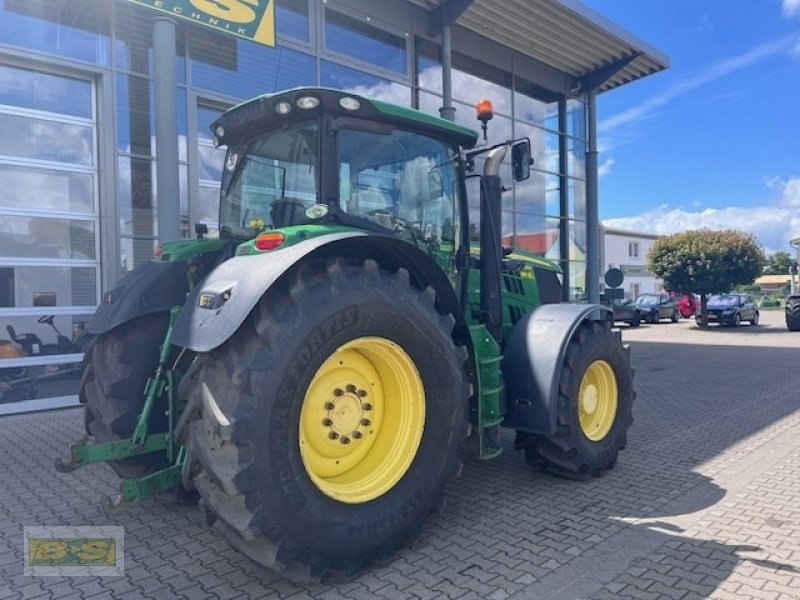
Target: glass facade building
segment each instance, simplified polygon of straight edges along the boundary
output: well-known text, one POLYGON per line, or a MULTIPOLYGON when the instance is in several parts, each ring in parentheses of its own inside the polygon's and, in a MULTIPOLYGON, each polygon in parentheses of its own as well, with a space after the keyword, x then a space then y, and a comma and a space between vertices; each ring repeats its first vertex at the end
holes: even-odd
MULTIPOLYGON (((127 272, 151 258, 158 239, 153 28, 158 12, 125 0, 0 0, 0 339, 0 411, 60 406, 77 402, 81 358, 86 339, 83 329, 105 289, 127 272)), ((277 46, 269 47, 177 19, 175 68, 181 232, 189 237, 195 222, 217 227, 218 184, 224 150, 214 148, 208 125, 229 106, 255 95, 301 85, 325 85, 438 113, 442 103, 442 71, 439 46, 413 15, 423 9, 409 1, 405 20, 383 13, 384 3, 301 0, 275 0, 277 46)), ((489 125, 489 142, 530 137, 535 162, 530 180, 513 186, 508 165, 502 174, 512 189, 503 196, 503 231, 506 243, 560 262, 566 274, 565 299, 580 299, 586 288, 586 96, 549 93, 512 59, 504 70, 468 55, 466 44, 453 45, 452 90, 456 121, 477 129, 474 106, 480 98, 491 98, 496 113, 489 125)), ((477 186, 469 193, 473 217, 478 220, 477 186)))

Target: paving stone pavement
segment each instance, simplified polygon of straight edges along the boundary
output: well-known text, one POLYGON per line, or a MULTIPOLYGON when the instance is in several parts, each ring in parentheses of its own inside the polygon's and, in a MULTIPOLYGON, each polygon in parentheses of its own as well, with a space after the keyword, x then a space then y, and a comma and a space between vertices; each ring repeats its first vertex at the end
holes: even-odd
POLYGON ((141 504, 118 516, 106 516, 99 507, 99 495, 115 491, 114 473, 104 465, 90 466, 65 476, 54 471, 53 458, 64 454, 68 443, 83 435, 81 410, 73 409, 0 418, 0 457, 3 479, 0 489, 0 598, 132 598, 419 599, 630 599, 759 598, 797 600, 800 595, 800 335, 784 331, 781 313, 765 313, 762 327, 712 333, 695 331, 691 323, 667 324, 622 331, 631 344, 638 396, 629 441, 616 469, 600 479, 583 483, 565 481, 531 470, 512 446, 512 435, 504 435, 505 453, 493 462, 466 461, 462 477, 448 485, 446 509, 428 519, 422 537, 346 585, 297 585, 258 569, 201 524, 196 508, 156 500, 141 504), (125 576, 116 578, 80 577, 27 577, 22 575, 22 526, 27 525, 90 525, 122 525, 125 529, 125 576))

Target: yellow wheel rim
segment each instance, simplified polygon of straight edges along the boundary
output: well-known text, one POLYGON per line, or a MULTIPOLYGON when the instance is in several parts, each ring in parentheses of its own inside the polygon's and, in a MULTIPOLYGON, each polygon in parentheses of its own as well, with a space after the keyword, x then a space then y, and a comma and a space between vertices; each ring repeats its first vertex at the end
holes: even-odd
POLYGON ((602 440, 610 431, 615 420, 618 403, 618 387, 614 372, 609 362, 598 360, 590 364, 583 376, 580 385, 578 395, 578 409, 580 426, 584 435, 590 440, 596 442, 602 440))
POLYGON ((320 367, 309 385, 300 414, 299 433, 300 452, 307 473, 314 484, 326 495, 345 503, 362 503, 375 499, 390 490, 407 472, 419 448, 425 421, 425 393, 421 378, 413 361, 400 346, 389 340, 377 337, 361 337, 340 346, 320 367))

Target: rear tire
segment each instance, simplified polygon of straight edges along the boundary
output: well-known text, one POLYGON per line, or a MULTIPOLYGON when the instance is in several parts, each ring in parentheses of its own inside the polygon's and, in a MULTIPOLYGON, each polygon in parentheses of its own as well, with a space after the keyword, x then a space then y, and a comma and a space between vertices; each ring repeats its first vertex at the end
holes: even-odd
POLYGON ((630 366, 629 348, 622 345, 620 332, 610 330, 595 322, 585 322, 568 346, 559 382, 557 429, 553 435, 537 437, 526 449, 526 461, 533 465, 541 464, 551 473, 572 479, 585 480, 598 476, 615 466, 619 452, 627 445, 627 432, 633 421, 632 406, 635 396, 632 385, 633 371, 630 366), (583 411, 581 406, 593 409, 583 411), (612 387, 616 392, 611 399, 612 387))
POLYGON ((785 308, 785 320, 788 331, 800 331, 800 297, 794 297, 787 300, 785 308))
POLYGON ((429 511, 441 505, 444 483, 460 469, 456 448, 469 431, 466 412, 469 388, 465 372, 466 350, 453 343, 454 317, 437 312, 433 289, 417 290, 404 268, 392 273, 379 269, 375 262, 338 261, 306 263, 267 293, 238 331, 222 347, 199 357, 183 388, 194 417, 188 428, 191 478, 209 522, 235 547, 255 562, 297 580, 346 579, 418 534, 429 511), (419 396, 380 368, 380 351, 372 352, 372 342, 408 358, 407 379, 421 382, 424 426, 413 416, 398 430, 386 411, 381 421, 378 406, 419 406, 419 396), (358 361, 370 363, 377 375, 377 387, 359 383, 371 371, 358 361), (409 462, 402 466, 385 457, 403 447, 409 462), (401 432, 417 427, 420 431, 417 446, 406 447, 409 437, 401 432), (384 451, 375 452, 385 438, 392 442, 384 451), (344 432, 367 422, 362 432, 344 432))
POLYGON ((754 314, 754 318, 750 320, 750 325, 752 326, 756 326, 759 324, 759 320, 760 316, 758 311, 757 310, 754 314))
POLYGON ((676 323, 678 322, 680 318, 680 314, 678 310, 675 310, 672 315, 671 318, 671 322, 676 323))
MULTIPOLYGON (((86 432, 100 442, 104 442, 131 437, 144 402, 144 389, 148 378, 152 376, 158 364, 159 350, 168 326, 168 313, 158 313, 140 317, 100 335, 91 342, 85 354, 79 396, 85 411, 84 420, 86 432)), ((164 452, 148 454, 108 463, 121 478, 139 478, 149 473, 166 467, 169 463, 164 452)), ((149 433, 167 431, 166 407, 157 400, 151 412, 149 433)))

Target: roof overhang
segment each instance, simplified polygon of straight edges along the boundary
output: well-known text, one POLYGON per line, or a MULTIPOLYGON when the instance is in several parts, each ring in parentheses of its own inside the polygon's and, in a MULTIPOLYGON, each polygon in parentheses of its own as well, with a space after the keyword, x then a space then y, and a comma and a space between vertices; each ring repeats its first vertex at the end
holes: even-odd
POLYGON ((503 45, 571 76, 584 92, 588 89, 603 92, 640 79, 669 67, 669 58, 665 55, 577 0, 410 0, 431 13, 431 35, 439 35, 442 26, 455 24, 503 45))

